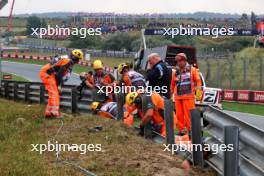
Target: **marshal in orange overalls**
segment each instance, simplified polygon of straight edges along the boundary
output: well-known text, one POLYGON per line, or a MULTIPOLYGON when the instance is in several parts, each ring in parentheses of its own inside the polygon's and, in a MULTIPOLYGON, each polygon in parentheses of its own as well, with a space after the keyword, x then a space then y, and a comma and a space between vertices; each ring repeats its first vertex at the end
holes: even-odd
MULTIPOLYGON (((113 119, 117 120, 118 116, 117 102, 107 102, 102 104, 102 103, 97 102, 93 102, 91 105, 91 109, 93 112, 93 113, 97 114, 101 117, 112 119, 113 119)), ((124 106, 123 109, 124 113, 123 118, 124 125, 125 124, 129 126, 132 126, 133 124, 133 115, 129 112, 127 110, 127 106, 124 106)))
MULTIPOLYGON (((159 133, 163 136, 165 137, 166 135, 165 121, 164 116, 164 100, 158 93, 154 92, 151 95, 150 100, 149 102, 148 100, 147 111, 144 115, 143 113, 142 123, 145 124, 146 122, 146 114, 147 114, 152 117, 151 118, 154 124, 154 126, 159 126, 160 128, 160 129, 159 133)), ((176 126, 177 121, 175 115, 173 115, 174 119, 174 125, 176 126)))
POLYGON ((50 117, 60 117, 59 109, 60 107, 60 99, 58 87, 61 83, 64 75, 65 76, 68 72, 69 73, 72 68, 73 64, 74 64, 71 59, 67 58, 61 58, 58 62, 53 65, 49 63, 43 66, 39 74, 41 80, 45 87, 48 92, 48 101, 45 112, 45 117, 49 118, 50 117))
POLYGON ((174 70, 172 74, 172 88, 174 95, 176 112, 177 120, 177 125, 180 132, 183 132, 186 128, 189 132, 190 130, 190 110, 195 108, 195 96, 196 88, 201 88, 202 84, 198 70, 194 67, 188 64, 187 63, 184 70, 174 70))

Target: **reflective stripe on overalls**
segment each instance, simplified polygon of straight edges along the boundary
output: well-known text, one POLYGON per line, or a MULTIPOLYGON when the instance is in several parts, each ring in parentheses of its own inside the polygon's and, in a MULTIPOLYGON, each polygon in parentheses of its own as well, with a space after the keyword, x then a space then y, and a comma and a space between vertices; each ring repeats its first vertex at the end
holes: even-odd
POLYGON ((101 107, 100 111, 107 112, 112 116, 112 118, 116 119, 117 117, 117 103, 115 102, 110 102, 108 103, 107 103, 101 107))
POLYGON ((133 71, 129 71, 128 74, 129 77, 131 82, 132 86, 145 86, 145 81, 144 76, 137 72, 133 71))
POLYGON ((177 75, 178 81, 176 84, 177 88, 177 95, 182 96, 180 95, 192 94, 192 83, 191 68, 189 69, 184 73, 179 73, 181 74, 177 75))

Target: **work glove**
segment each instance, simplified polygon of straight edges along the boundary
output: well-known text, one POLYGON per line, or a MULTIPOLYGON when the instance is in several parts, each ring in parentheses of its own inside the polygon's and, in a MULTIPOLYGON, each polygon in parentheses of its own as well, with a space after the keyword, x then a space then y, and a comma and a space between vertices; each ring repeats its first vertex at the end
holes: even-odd
POLYGON ((62 90, 61 86, 58 86, 58 90, 60 94, 62 90))
POLYGON ((201 101, 202 99, 203 92, 201 88, 197 88, 196 91, 195 98, 197 101, 201 101))

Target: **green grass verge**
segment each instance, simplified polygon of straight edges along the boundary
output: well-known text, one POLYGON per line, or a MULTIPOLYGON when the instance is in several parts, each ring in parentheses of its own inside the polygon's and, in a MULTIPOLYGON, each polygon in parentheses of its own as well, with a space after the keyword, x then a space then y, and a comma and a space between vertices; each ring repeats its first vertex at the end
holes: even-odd
POLYGON ((3 72, 2 75, 8 74, 9 76, 11 74, 12 76, 12 80, 15 81, 25 81, 23 82, 28 81, 30 81, 25 78, 14 74, 10 73, 3 72))
POLYGON ((264 105, 254 104, 246 104, 231 102, 223 102, 223 109, 226 110, 241 112, 253 114, 260 115, 264 116, 264 105))
MULTIPOLYGON (((180 167, 182 160, 177 157, 163 151, 164 147, 136 135, 134 130, 117 121, 98 117, 93 115, 70 115, 64 114, 63 124, 65 124, 55 139, 61 144, 102 144, 102 152, 88 152, 82 155, 77 152, 62 152, 63 156, 71 162, 100 175, 153 175, 157 173, 163 174, 172 172, 171 175, 176 175, 181 176, 186 175, 185 171, 180 167), (99 132, 92 132, 87 130, 96 126, 102 126, 103 130, 99 132)), ((48 120, 44 119, 43 114, 45 107, 41 105, 24 104, 6 100, 0 99, 0 156, 0 169, 1 175, 32 175, 36 176, 57 175, 66 175, 81 176, 82 173, 70 166, 62 164, 56 160, 55 152, 44 152, 42 155, 37 152, 33 152, 31 144, 45 144, 54 137, 61 124, 60 120, 48 120)), ((208 172, 202 172, 198 169, 191 169, 189 174, 194 176, 203 175, 208 176, 208 172)))

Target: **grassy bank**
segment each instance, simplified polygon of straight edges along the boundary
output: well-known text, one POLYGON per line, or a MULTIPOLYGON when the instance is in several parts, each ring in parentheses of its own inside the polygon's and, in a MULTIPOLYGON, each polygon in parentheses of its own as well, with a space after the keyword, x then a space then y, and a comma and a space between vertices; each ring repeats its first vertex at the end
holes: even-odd
MULTIPOLYGON (((64 114, 63 127, 56 137, 56 141, 61 144, 102 144, 102 152, 91 152, 81 155, 80 152, 62 152, 63 157, 69 162, 76 164, 98 175, 152 175, 156 174, 163 175, 176 175, 180 176, 191 175, 209 175, 197 169, 186 172, 180 166, 182 160, 163 151, 163 145, 155 144, 136 135, 135 131, 119 122, 90 115, 68 115, 64 114), (94 132, 87 130, 96 126, 102 126, 103 130, 99 132, 94 132)), ((45 120, 43 117, 44 106, 38 105, 28 105, 0 99, 0 156, 0 171, 1 175, 32 175, 36 176, 55 175, 74 175, 78 176, 83 174, 72 167, 61 162, 62 158, 56 159, 55 152, 45 152, 41 155, 37 152, 33 152, 31 144, 47 144, 50 139, 54 138, 61 124, 61 120, 45 120)))

